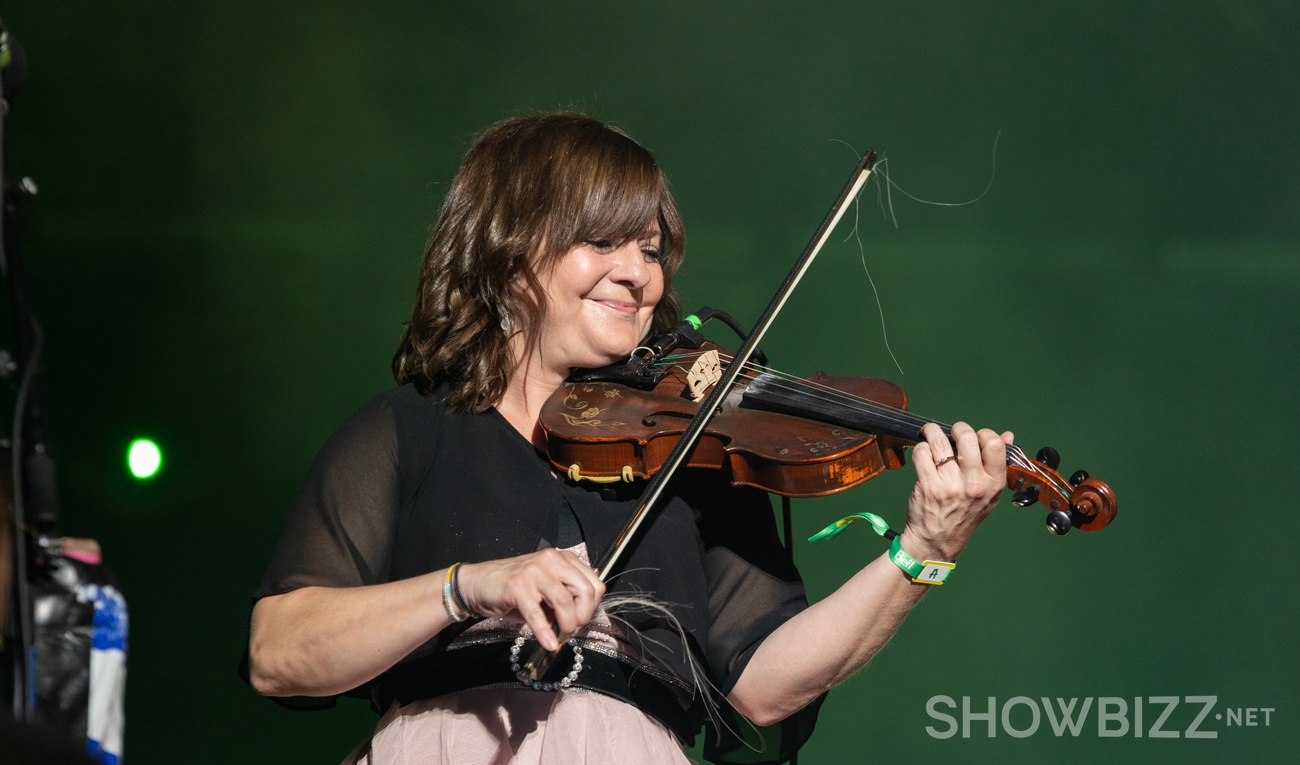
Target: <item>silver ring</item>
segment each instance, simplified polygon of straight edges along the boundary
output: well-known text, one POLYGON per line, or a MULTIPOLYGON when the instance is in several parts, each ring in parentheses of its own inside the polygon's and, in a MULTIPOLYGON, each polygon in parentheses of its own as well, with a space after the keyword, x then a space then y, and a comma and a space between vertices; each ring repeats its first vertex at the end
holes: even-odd
POLYGON ((935 463, 935 467, 937 468, 949 462, 959 460, 956 454, 950 455, 940 460, 935 463))

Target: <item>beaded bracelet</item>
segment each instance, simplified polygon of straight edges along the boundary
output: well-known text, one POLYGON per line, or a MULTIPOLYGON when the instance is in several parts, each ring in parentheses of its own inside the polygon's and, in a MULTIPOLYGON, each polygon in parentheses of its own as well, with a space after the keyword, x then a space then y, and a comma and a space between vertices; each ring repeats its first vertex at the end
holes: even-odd
POLYGON ((510 666, 523 686, 535 690, 550 692, 568 689, 578 678, 584 667, 584 660, 583 650, 575 638, 569 640, 568 645, 572 648, 574 656, 572 667, 568 673, 558 681, 549 682, 531 681, 521 675, 520 655, 521 651, 528 639, 527 629, 523 629, 516 638, 510 649, 510 666))

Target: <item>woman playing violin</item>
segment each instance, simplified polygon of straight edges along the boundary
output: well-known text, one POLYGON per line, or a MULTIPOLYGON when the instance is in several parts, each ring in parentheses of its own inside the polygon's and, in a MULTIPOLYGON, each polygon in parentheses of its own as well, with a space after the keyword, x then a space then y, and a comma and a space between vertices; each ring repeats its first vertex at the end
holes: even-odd
MULTIPOLYGON (((618 129, 580 115, 551 114, 510 119, 491 128, 471 146, 447 194, 425 253, 415 309, 392 365, 399 385, 363 406, 325 443, 292 508, 254 606, 250 650, 252 684, 271 696, 356 694, 370 697, 384 717, 359 757, 366 763, 686 763, 682 749, 712 714, 705 700, 718 697, 764 731, 767 761, 780 762, 810 734, 821 694, 863 666, 889 638, 925 590, 881 554, 825 600, 808 606, 798 576, 780 546, 766 494, 729 486, 715 470, 681 475, 608 582, 596 577, 589 560, 617 534, 640 487, 573 482, 552 472, 538 420, 541 407, 574 369, 613 364, 676 319, 672 278, 682 261, 685 235, 664 176, 651 154, 618 129), (521 686, 513 670, 536 643, 558 654, 548 682, 521 686)), ((916 560, 953 561, 1000 498, 1011 437, 957 423, 951 441, 931 424, 914 450, 915 481, 900 542, 916 560)), ((726 749, 710 734, 711 756, 726 762, 726 749)))

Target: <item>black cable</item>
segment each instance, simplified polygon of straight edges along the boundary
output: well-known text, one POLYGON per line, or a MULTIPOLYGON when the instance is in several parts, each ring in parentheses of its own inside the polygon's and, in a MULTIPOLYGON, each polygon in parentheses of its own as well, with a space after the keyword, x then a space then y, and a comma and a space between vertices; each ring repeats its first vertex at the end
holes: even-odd
MULTIPOLYGON (((712 318, 718 318, 735 332, 742 342, 748 339, 750 333, 736 319, 726 312, 708 306, 704 306, 694 314, 702 324, 712 318)), ((767 358, 760 348, 755 348, 751 358, 761 366, 768 366, 767 358)))
POLYGON ((27 527, 25 520, 23 455, 23 434, 28 396, 32 388, 43 347, 43 335, 38 324, 33 317, 32 324, 34 341, 31 355, 23 371, 15 403, 11 446, 12 476, 13 540, 14 548, 15 614, 21 642, 14 654, 15 675, 14 682, 14 706, 15 718, 24 721, 31 721, 34 708, 32 701, 32 653, 34 642, 28 562, 27 527))

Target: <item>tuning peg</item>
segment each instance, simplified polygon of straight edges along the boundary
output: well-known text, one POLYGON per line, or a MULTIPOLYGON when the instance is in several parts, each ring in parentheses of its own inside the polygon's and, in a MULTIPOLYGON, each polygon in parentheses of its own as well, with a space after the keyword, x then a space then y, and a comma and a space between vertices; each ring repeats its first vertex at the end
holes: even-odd
POLYGON ((1050 469, 1054 470, 1058 469, 1060 462, 1060 455, 1055 449, 1049 446, 1045 446, 1038 451, 1037 456, 1037 460, 1047 465, 1050 469))
POLYGON ((1012 503, 1018 507, 1027 507, 1037 503, 1040 490, 1040 486, 1034 485, 1015 492, 1012 498, 1012 503))
POLYGON ((1068 480, 1071 485, 1076 487, 1089 477, 1089 473, 1087 471, 1080 469, 1071 475, 1068 480))
POLYGON ((1069 514, 1061 510, 1054 510, 1046 517, 1046 525, 1049 531, 1055 535, 1063 535, 1069 532, 1072 527, 1072 523, 1069 514))

